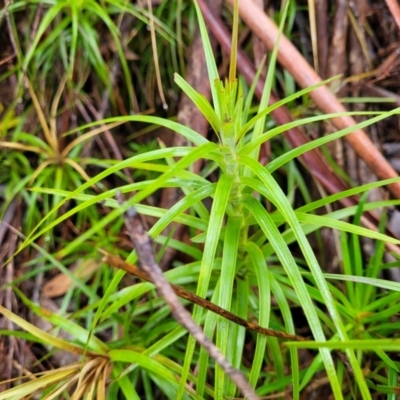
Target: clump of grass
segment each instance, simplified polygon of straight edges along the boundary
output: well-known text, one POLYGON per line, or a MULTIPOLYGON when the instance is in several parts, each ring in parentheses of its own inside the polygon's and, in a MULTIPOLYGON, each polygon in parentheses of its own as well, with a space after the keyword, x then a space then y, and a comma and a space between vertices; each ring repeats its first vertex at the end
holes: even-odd
MULTIPOLYGON (((277 52, 277 46, 270 57, 267 81, 256 115, 251 117, 250 110, 252 95, 236 78, 235 52, 232 53, 231 67, 228 79, 220 81, 203 19, 196 5, 212 91, 212 104, 190 87, 180 75, 175 74, 175 82, 189 97, 208 120, 218 139, 215 144, 189 128, 167 119, 140 115, 108 118, 100 122, 109 128, 127 122, 149 123, 165 127, 183 136, 193 143, 193 147, 153 148, 110 166, 92 178, 88 177, 74 188, 38 185, 31 193, 54 199, 47 213, 29 233, 19 250, 23 250, 66 220, 102 206, 110 211, 104 216, 98 216, 87 230, 61 247, 54 257, 43 250, 42 255, 56 265, 75 254, 86 255, 90 243, 112 253, 118 252, 129 264, 137 261, 137 252, 119 249, 110 241, 96 242, 97 238, 111 232, 114 239, 122 225, 122 215, 133 205, 141 215, 159 218, 148 232, 156 243, 175 248, 191 257, 193 261, 176 267, 164 273, 170 282, 186 288, 247 320, 255 317, 261 327, 271 327, 295 335, 296 329, 291 307, 301 307, 315 341, 281 345, 277 338, 258 334, 248 338, 244 328, 198 306, 193 307, 193 317, 234 366, 245 373, 251 385, 259 396, 275 395, 290 389, 294 399, 299 399, 301 391, 322 371, 327 375, 335 399, 349 397, 371 399, 371 391, 390 392, 397 378, 397 363, 387 352, 398 348, 397 342, 376 341, 380 334, 391 335, 391 328, 381 320, 383 311, 388 319, 396 314, 399 285, 378 278, 382 269, 383 241, 399 244, 398 240, 359 226, 361 211, 384 205, 372 203, 322 215, 313 212, 351 193, 341 193, 295 208, 276 180, 277 168, 286 168, 290 172, 294 158, 311 149, 347 134, 358 127, 343 130, 282 154, 265 166, 258 162, 260 146, 290 126, 265 129, 266 116, 278 105, 268 106, 277 52), (342 251, 344 255, 343 274, 336 276, 324 274, 306 236, 324 226, 341 231, 342 251), (169 210, 146 204, 145 200, 155 192, 166 187, 180 188, 185 195, 169 210), (103 180, 127 168, 143 171, 143 180, 106 190, 103 180), (364 271, 357 239, 359 235, 378 240, 375 256, 364 271), (160 235, 168 225, 175 222, 186 225, 192 236, 189 244, 160 235), (372 337, 379 361, 375 370, 365 376, 363 369, 367 349, 371 349, 372 337), (300 365, 297 347, 318 348, 318 354, 309 367, 300 365), (199 160, 207 160, 207 169, 200 175, 191 172, 191 166, 199 160), (115 199, 117 192, 129 194, 129 200, 120 205, 115 199), (295 242, 301 251, 301 259, 292 254, 291 247, 295 242), (327 347, 340 349, 346 356, 337 358, 327 347), (218 171, 217 182, 207 179, 210 171, 218 171), (208 198, 212 199, 211 210, 203 202, 208 198), (250 346, 255 355, 247 356, 246 346, 250 346), (342 221, 353 215, 354 224, 342 221), (90 190, 95 187, 101 187, 99 194, 90 190), (271 205, 268 212, 264 206, 265 201, 271 205), (337 280, 346 281, 344 285, 336 285, 337 280), (63 215, 58 211, 67 205, 63 215)), ((35 327, 4 308, 0 312, 24 330, 26 339, 78 354, 82 357, 79 370, 76 364, 46 372, 36 380, 11 389, 0 397, 41 394, 43 398, 55 398, 75 386, 73 397, 96 397, 139 399, 142 394, 151 400, 158 389, 166 398, 224 398, 237 396, 237 389, 202 348, 197 352, 193 338, 184 339, 185 331, 172 317, 163 300, 153 294, 153 285, 145 281, 120 288, 124 271, 112 271, 104 264, 95 278, 94 288, 76 280, 75 293, 84 293, 90 301, 71 315, 63 316, 44 311, 15 288, 15 292, 33 312, 74 337, 73 341, 62 340, 35 327), (100 340, 105 331, 108 339, 100 340)), ((394 181, 389 180, 352 189, 353 195, 394 181)), ((308 118, 291 123, 297 125, 333 118, 336 114, 308 118)), ((397 113, 399 109, 376 115, 362 125, 370 124, 397 113)), ((309 88, 288 97, 280 103, 285 104, 315 88, 309 88)), ((282 33, 288 5, 286 1, 279 27, 282 33)), ((51 163, 47 162, 34 176, 38 180, 51 163)), ((97 125, 97 121, 80 127, 83 131, 97 125)), ((43 122, 42 129, 50 131, 48 143, 54 135, 43 122)), ((20 335, 15 331, 2 331, 8 335, 20 335)), ((45 148, 56 155, 54 145, 45 148)))

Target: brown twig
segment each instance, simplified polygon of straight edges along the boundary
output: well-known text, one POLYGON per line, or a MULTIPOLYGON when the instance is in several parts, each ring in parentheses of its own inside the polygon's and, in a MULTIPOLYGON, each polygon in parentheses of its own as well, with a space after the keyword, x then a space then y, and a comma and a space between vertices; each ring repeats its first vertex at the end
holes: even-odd
MULTIPOLYGON (((18 242, 18 237, 12 229, 21 225, 22 214, 20 204, 20 199, 14 197, 4 214, 3 220, 0 220, 0 285, 3 289, 0 289, 0 304, 4 304, 5 309, 12 311, 15 307, 15 296, 13 291, 12 282, 16 275, 16 264, 13 256, 17 248, 18 242)), ((0 375, 8 380, 12 379, 12 369, 13 360, 16 356, 17 352, 17 344, 18 340, 14 337, 0 336, 0 375)), ((0 318, 0 324, 2 329, 7 329, 11 331, 15 328, 13 322, 6 318, 0 318)), ((2 382, 0 385, 0 392, 8 387, 11 382, 2 382)))
MULTIPOLYGON (((364 131, 356 129, 350 134, 345 136, 346 141, 353 147, 359 157, 363 159, 373 173, 381 179, 393 178, 398 176, 396 172, 386 159, 376 148, 364 131)), ((311 86, 321 82, 321 79, 296 48, 283 34, 279 43, 278 60, 282 66, 290 72, 298 84, 303 88, 311 86)), ((264 42, 268 49, 273 49, 278 39, 278 29, 274 22, 259 8, 254 4, 252 0, 241 0, 239 3, 239 11, 242 18, 246 23, 264 42)), ((345 108, 330 91, 327 87, 323 86, 312 91, 310 95, 322 112, 331 113, 346 112, 345 108)), ((355 125, 356 123, 352 117, 348 116, 344 116, 331 119, 332 123, 339 129, 344 129, 355 125)), ((400 198, 400 183, 396 183, 389 186, 389 188, 395 197, 400 198)), ((227 0, 228 3, 233 4, 233 0, 227 0)))
MULTIPOLYGON (((180 324, 188 330, 196 340, 209 354, 241 391, 249 400, 258 400, 259 398, 249 384, 242 372, 233 367, 231 364, 215 345, 204 333, 201 327, 193 320, 191 315, 180 302, 177 296, 169 283, 164 276, 160 267, 155 259, 151 240, 149 236, 144 230, 140 217, 132 206, 125 214, 125 224, 138 256, 140 270, 146 273, 156 287, 159 293, 170 307, 172 315, 180 324)), ((122 194, 118 193, 117 198, 120 203, 123 204, 122 194)))
MULTIPOLYGON (((362 26, 362 22, 359 18, 365 13, 362 2, 359 4, 354 4, 353 10, 344 10, 351 16, 350 21, 351 23, 349 33, 344 37, 347 39, 348 47, 348 57, 347 57, 350 74, 352 76, 357 76, 363 73, 365 69, 362 47, 366 45, 364 41, 363 45, 359 42, 364 38, 362 26)), ((372 182, 375 178, 361 160, 356 155, 353 149, 347 144, 345 150, 347 171, 351 179, 357 184, 372 182)), ((359 97, 360 85, 356 81, 350 85, 352 96, 355 97, 359 97)), ((350 105, 352 111, 365 111, 365 103, 359 103, 350 105)), ((342 62, 343 68, 347 68, 347 64, 343 58, 342 62)), ((354 118, 359 122, 363 119, 357 116, 354 118)), ((344 43, 341 44, 345 50, 346 47, 344 43)))
MULTIPOLYGON (((309 340, 302 336, 289 334, 284 332, 262 327, 255 323, 249 322, 209 301, 190 292, 178 285, 170 284, 171 287, 178 296, 190 302, 215 313, 226 319, 255 332, 268 336, 280 338, 288 340, 300 341, 309 340)), ((98 250, 104 255, 103 262, 104 262, 116 268, 121 269, 143 280, 153 283, 149 275, 134 265, 126 262, 119 257, 110 254, 100 249, 98 250)))
POLYGON ((398 3, 397 0, 386 0, 386 3, 396 23, 399 30, 400 30, 400 8, 398 3))
POLYGON ((327 28, 328 24, 328 2, 325 0, 315 0, 316 14, 316 26, 318 41, 317 40, 318 54, 318 58, 319 72, 321 77, 325 78, 327 77, 328 57, 328 32, 327 28))
POLYGON ((30 35, 30 39, 31 43, 33 43, 36 36, 39 24, 40 23, 43 12, 43 8, 44 4, 42 3, 40 3, 37 8, 32 25, 30 35))
POLYGON ((346 69, 346 44, 348 25, 348 16, 349 0, 340 0, 335 3, 337 3, 333 27, 332 44, 331 42, 328 66, 328 71, 327 76, 335 76, 344 73, 346 69))
POLYGON ((17 56, 15 54, 11 54, 13 55, 7 56, 4 58, 0 60, 0 66, 4 64, 9 62, 10 61, 15 57, 17 56))
POLYGON ((6 19, 10 42, 13 48, 14 54, 14 56, 15 54, 19 60, 20 58, 20 54, 19 49, 17 43, 17 41, 14 36, 13 28, 11 20, 9 11, 9 7, 12 2, 9 0, 5 2, 4 10, 6 19))

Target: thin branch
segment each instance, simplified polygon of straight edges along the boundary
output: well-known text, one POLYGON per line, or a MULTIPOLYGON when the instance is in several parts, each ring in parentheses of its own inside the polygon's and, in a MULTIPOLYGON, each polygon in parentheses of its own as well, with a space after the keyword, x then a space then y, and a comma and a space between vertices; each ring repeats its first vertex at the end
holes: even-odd
MULTIPOLYGON (((302 336, 289 334, 284 332, 262 327, 258 324, 249 322, 242 318, 211 302, 188 291, 184 288, 178 285, 170 284, 171 287, 176 294, 176 295, 216 314, 248 329, 267 336, 275 337, 289 340, 300 341, 309 340, 302 336)), ((134 265, 126 262, 119 257, 110 254, 103 250, 99 249, 100 252, 104 255, 103 262, 113 266, 113 267, 121 269, 143 280, 153 283, 149 275, 134 265)))
POLYGON ((386 3, 392 15, 399 30, 400 30, 400 8, 398 3, 397 0, 386 0, 386 3))

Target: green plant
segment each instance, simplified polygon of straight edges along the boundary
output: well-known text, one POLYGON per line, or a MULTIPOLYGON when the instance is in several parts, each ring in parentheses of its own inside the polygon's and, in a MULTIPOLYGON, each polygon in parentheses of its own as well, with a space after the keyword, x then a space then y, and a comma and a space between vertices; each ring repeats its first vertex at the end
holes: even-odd
MULTIPOLYGON (((264 167, 258 161, 260 146, 289 127, 284 125, 264 132, 266 115, 278 105, 267 107, 276 57, 276 49, 271 58, 268 78, 257 114, 249 119, 250 91, 245 98, 244 89, 235 79, 235 55, 233 51, 229 80, 220 81, 202 17, 198 12, 212 90, 213 106, 191 88, 179 75, 174 76, 176 83, 192 100, 208 120, 218 138, 217 144, 209 141, 187 127, 165 119, 147 116, 136 116, 109 118, 102 122, 110 124, 134 121, 162 125, 188 138, 196 147, 166 148, 149 151, 117 163, 72 191, 58 188, 33 188, 35 193, 64 197, 32 231, 19 250, 24 249, 63 221, 101 202, 113 210, 59 251, 56 257, 63 259, 84 249, 84 243, 98 233, 103 232, 132 205, 142 214, 159 218, 149 233, 156 242, 174 247, 191 256, 194 261, 165 272, 169 280, 195 290, 199 297, 210 297, 212 301, 246 319, 256 315, 260 326, 268 325, 295 335, 295 326, 290 308, 294 305, 302 308, 320 352, 310 367, 301 367, 295 345, 281 349, 278 340, 257 334, 254 338, 254 357, 249 367, 242 362, 246 337, 244 329, 196 306, 193 311, 194 318, 227 356, 234 366, 246 373, 251 384, 260 395, 277 394, 292 385, 293 398, 298 399, 301 391, 319 371, 326 371, 335 398, 342 399, 349 393, 364 399, 372 397, 362 369, 362 354, 353 352, 351 339, 358 336, 360 323, 356 313, 346 312, 347 300, 325 277, 305 235, 323 226, 392 243, 400 241, 341 220, 353 215, 359 216, 361 208, 351 208, 322 216, 312 212, 350 194, 340 193, 295 209, 273 176, 276 170, 290 164, 299 154, 352 132, 354 126, 282 154, 264 167), (150 169, 156 165, 159 174, 156 178, 118 187, 96 195, 83 192, 123 168, 150 169), (181 188, 185 196, 169 211, 141 203, 157 190, 166 187, 181 188), (185 244, 160 235, 172 221, 187 225, 192 235, 192 244, 185 244), (220 172, 216 184, 190 171, 190 166, 200 159, 204 159, 220 172), (334 359, 327 347, 332 339, 345 353, 354 375, 350 378, 345 375, 343 361, 334 359), (61 216, 55 216, 58 209, 72 199, 77 204, 61 216), (118 191, 133 194, 122 206, 114 198, 118 191), (304 259, 293 257, 290 246, 298 244, 304 259), (211 211, 204 206, 203 199, 213 198, 211 211), (265 200, 272 205, 271 213, 262 205, 265 200), (265 363, 273 364, 273 371, 265 370, 265 363), (287 365, 290 369, 290 380, 285 372, 287 365), (271 297, 276 299, 277 306, 272 306, 271 297), (166 160, 165 164, 154 164, 159 160, 166 160)), ((170 311, 160 298, 153 299, 151 295, 138 305, 138 299, 153 289, 151 283, 141 283, 118 289, 124 273, 118 270, 103 286, 104 295, 73 315, 74 320, 85 320, 85 329, 71 319, 45 313, 19 293, 29 308, 75 336, 76 343, 49 341, 55 346, 82 354, 85 365, 98 371, 91 382, 98 382, 98 398, 102 398, 105 378, 109 372, 114 379, 108 393, 109 398, 116 398, 121 392, 126 398, 139 399, 136 384, 141 381, 146 398, 153 398, 152 383, 169 398, 223 398, 236 396, 236 388, 213 363, 203 349, 196 351, 194 339, 189 338, 186 345, 181 339, 186 333, 169 315, 170 311), (112 333, 109 342, 100 341, 96 335, 107 327, 112 333), (195 375, 190 370, 194 362, 197 366, 195 375), (187 382, 195 383, 195 391, 187 382)), ((374 287, 361 287, 348 261, 343 279, 349 280, 346 290, 357 301, 368 292, 371 297, 378 296, 374 287)), ((48 399, 60 394, 67 378, 69 385, 77 381, 77 370, 73 369, 74 378, 61 374, 49 382, 48 399)), ((30 333, 29 338, 44 341, 48 337, 1 308, 1 312, 30 333)), ((393 293, 376 305, 377 310, 387 304, 394 306, 399 285, 391 285, 393 293)), ((391 370, 390 383, 398 365, 386 354, 380 353, 383 365, 391 370)), ((380 287, 376 278, 381 268, 378 256, 373 263, 370 284, 380 287)), ((362 127, 397 113, 398 109, 375 116, 357 126, 362 127)), ((336 115, 325 115, 292 122, 296 125, 332 118, 336 115)), ((129 263, 137 262, 135 252, 123 253, 129 263)), ((282 105, 314 88, 309 88, 286 98, 282 105)), ((79 384, 91 395, 91 386, 82 384, 87 375, 82 374, 79 384)), ((372 185, 351 189, 353 194, 371 189, 372 185)), ((359 310, 367 310, 367 304, 361 304, 359 310)), ((361 271, 360 259, 355 266, 361 271)), ((353 257, 359 254, 354 246, 353 257)), ((8 393, 17 394, 17 387, 8 393)), ((282 31, 285 18, 280 21, 282 31)), ((115 253, 113 246, 106 249, 115 253)))
MULTIPOLYGON (((122 20, 129 18, 138 19, 137 30, 143 32, 149 20, 149 13, 143 8, 125 1, 87 2, 72 1, 40 2, 17 1, 7 5, 1 12, 9 14, 9 34, 13 37, 17 64, 13 71, 19 78, 20 92, 6 110, 1 104, 0 143, 2 166, 2 179, 6 184, 4 192, 5 202, 1 205, 0 216, 14 199, 22 197, 28 207, 24 219, 23 232, 29 232, 60 199, 55 196, 41 196, 26 189, 33 185, 40 187, 52 187, 63 190, 73 190, 89 178, 90 173, 113 164, 112 160, 100 160, 96 154, 90 158, 87 143, 111 127, 106 125, 93 127, 88 133, 76 128, 76 121, 83 119, 89 121, 92 114, 95 118, 107 112, 101 107, 97 109, 89 104, 87 89, 108 95, 113 105, 120 94, 112 90, 114 76, 119 72, 112 68, 116 65, 121 66, 128 93, 128 109, 132 109, 135 98, 127 59, 131 38, 119 30, 122 20), (28 89, 33 106, 15 108, 21 99, 23 86, 28 89), (20 30, 18 24, 21 14, 25 16, 27 25, 32 26, 32 30, 20 30), (91 83, 92 73, 96 79, 91 83)), ((175 45, 175 35, 171 29, 154 16, 155 28, 165 42, 175 45)), ((98 218, 97 213, 92 210, 85 217, 81 214, 79 220, 92 223, 98 218)), ((45 243, 54 244, 52 231, 48 231, 45 243)), ((8 77, 9 73, 0 76, 1 82, 8 77)), ((81 228, 78 220, 77 230, 81 228)))
MULTIPOLYGON (((31 44, 25 56, 19 55, 22 66, 21 72, 26 72, 35 76, 40 70, 42 78, 53 79, 54 63, 60 63, 69 79, 69 84, 75 83, 75 88, 81 89, 85 83, 89 70, 93 69, 97 77, 107 89, 111 90, 112 86, 110 67, 102 54, 107 52, 106 47, 115 52, 121 65, 132 109, 134 102, 134 88, 126 57, 128 44, 128 40, 121 41, 119 28, 124 14, 148 24, 148 13, 142 8, 131 4, 124 0, 102 1, 100 5, 97 1, 70 1, 58 0, 46 2, 40 1, 29 2, 29 6, 38 13, 45 9, 45 15, 38 27, 34 38, 26 37, 26 42, 31 44), (102 49, 100 34, 107 40, 102 49), (118 23, 113 20, 113 15, 118 15, 118 23), (33 3, 37 7, 32 7, 33 3)), ((168 41, 173 42, 175 38, 173 31, 157 19, 156 26, 161 35, 168 41)), ((12 15, 26 9, 27 1, 19 1, 11 3, 9 10, 12 15)), ((14 35, 17 30, 14 23, 14 35)))

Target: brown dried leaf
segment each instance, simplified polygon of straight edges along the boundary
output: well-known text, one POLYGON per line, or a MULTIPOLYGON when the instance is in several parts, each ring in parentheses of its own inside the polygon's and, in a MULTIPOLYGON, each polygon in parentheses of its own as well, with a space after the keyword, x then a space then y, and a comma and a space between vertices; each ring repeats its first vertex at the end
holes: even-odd
MULTIPOLYGON (((66 274, 60 273, 44 285, 42 291, 42 295, 51 298, 58 297, 63 295, 73 286, 73 282, 66 274)), ((89 259, 84 261, 83 261, 72 268, 71 271, 75 277, 79 279, 86 280, 96 271, 100 264, 100 262, 93 259, 89 259)))

